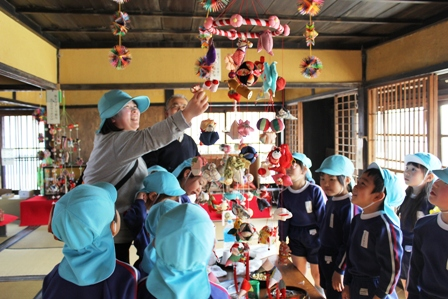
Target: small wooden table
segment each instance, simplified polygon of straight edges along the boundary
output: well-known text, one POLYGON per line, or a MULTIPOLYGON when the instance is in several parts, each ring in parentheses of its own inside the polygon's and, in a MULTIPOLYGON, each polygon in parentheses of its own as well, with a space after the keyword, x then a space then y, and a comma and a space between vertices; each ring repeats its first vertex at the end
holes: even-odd
POLYGON ((6 214, 4 214, 4 220, 2 221, 0 221, 0 237, 6 237, 6 225, 18 219, 18 217, 14 215, 6 214))

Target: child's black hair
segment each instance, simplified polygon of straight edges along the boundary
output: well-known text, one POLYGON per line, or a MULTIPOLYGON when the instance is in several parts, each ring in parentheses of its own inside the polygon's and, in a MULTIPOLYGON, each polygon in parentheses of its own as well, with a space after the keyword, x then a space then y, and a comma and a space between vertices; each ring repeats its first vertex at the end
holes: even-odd
MULTIPOLYGON (((419 211, 423 203, 428 200, 428 197, 432 186, 432 182, 427 182, 418 195, 414 198, 410 200, 406 200, 400 208, 399 207, 398 213, 401 214, 401 218, 405 221, 408 219, 411 219, 412 226, 413 228, 417 220, 417 211, 419 211)), ((420 164, 412 162, 410 162, 406 165, 410 164, 418 168, 424 173, 428 173, 428 169, 424 166, 420 164)), ((411 196, 414 187, 409 186, 406 190, 406 196, 409 197, 411 196)))
POLYGON ((194 176, 191 172, 191 167, 185 167, 180 173, 177 178, 177 179, 180 183, 184 177, 184 174, 186 170, 190 170, 190 174, 189 175, 190 177, 194 177, 194 176))
POLYGON ((104 123, 100 131, 101 134, 105 135, 109 133, 119 131, 123 131, 123 129, 120 129, 116 127, 114 123, 113 123, 111 118, 107 118, 104 123))
POLYGON ((303 162, 294 158, 293 157, 293 161, 295 161, 302 169, 303 167, 303 162))
MULTIPOLYGON (((340 184, 349 192, 353 192, 352 187, 350 183, 346 185, 345 182, 345 180, 346 176, 342 175, 339 175, 335 176, 340 184)), ((320 174, 321 176, 326 173, 322 172, 320 174)))
POLYGON ((346 184, 345 183, 346 176, 342 175, 337 175, 339 176, 336 176, 339 183, 346 188, 348 192, 352 192, 352 185, 350 183, 346 184))
POLYGON ((373 193, 381 192, 385 192, 384 180, 381 173, 379 169, 374 168, 370 168, 364 171, 368 176, 373 178, 374 188, 372 192, 373 193))

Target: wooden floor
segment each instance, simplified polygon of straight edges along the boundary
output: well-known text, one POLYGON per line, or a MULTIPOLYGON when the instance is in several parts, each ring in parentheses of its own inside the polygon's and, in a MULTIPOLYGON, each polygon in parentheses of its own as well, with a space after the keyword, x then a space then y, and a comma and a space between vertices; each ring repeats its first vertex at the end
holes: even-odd
MULTIPOLYGON (((62 243, 54 240, 48 232, 46 226, 36 227, 19 227, 19 222, 15 221, 7 226, 7 237, 0 237, 0 299, 20 298, 21 299, 37 299, 41 298, 41 288, 43 279, 62 258, 62 243)), ((219 250, 223 245, 223 227, 221 222, 215 222, 216 229, 217 247, 219 250)), ((250 222, 255 226, 258 231, 264 226, 268 224, 276 225, 272 220, 260 219, 255 219, 250 222)), ((131 253, 131 264, 136 260, 135 250, 132 246, 131 253)), ((398 294, 400 299, 405 299, 402 289, 398 289, 398 294)), ((309 268, 305 276, 313 283, 309 268)), ((257 244, 257 238, 253 238, 249 243, 251 246, 257 244)), ((278 243, 271 247, 273 251, 278 252, 278 243)))

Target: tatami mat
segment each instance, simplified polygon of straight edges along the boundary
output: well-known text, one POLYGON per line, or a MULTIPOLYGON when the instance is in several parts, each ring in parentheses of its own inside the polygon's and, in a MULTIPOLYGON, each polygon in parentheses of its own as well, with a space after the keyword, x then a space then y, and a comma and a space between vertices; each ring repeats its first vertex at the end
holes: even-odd
POLYGON ((7 240, 9 238, 13 236, 25 228, 26 227, 21 227, 19 226, 20 220, 17 220, 11 223, 6 226, 6 232, 7 236, 5 237, 0 237, 0 244, 7 240))
POLYGON ((27 299, 33 299, 38 294, 42 287, 42 280, 31 281, 24 281, 4 282, 0 282, 0 299, 10 299, 14 298, 27 299))
POLYGON ((47 230, 47 226, 41 226, 35 230, 17 243, 10 247, 10 249, 24 249, 45 248, 63 248, 63 242, 55 240, 52 235, 47 230))
POLYGON ((62 260, 62 248, 50 248, 48 249, 9 249, 3 250, 0 254, 0 276, 9 276, 42 275, 48 274, 53 268, 57 264, 62 260))

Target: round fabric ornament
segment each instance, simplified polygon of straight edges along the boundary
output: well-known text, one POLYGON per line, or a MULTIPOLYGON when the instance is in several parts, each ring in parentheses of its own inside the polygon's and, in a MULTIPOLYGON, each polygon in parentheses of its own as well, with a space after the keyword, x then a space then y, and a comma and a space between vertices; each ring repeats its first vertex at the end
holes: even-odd
POLYGON ((320 10, 324 3, 324 0, 299 0, 299 3, 298 10, 300 14, 305 15, 307 14, 313 16, 317 15, 320 11, 320 10))
POLYGON ((271 121, 270 126, 272 130, 273 131, 277 133, 280 132, 284 130, 284 124, 282 120, 277 118, 271 121))
POLYGON ((206 11, 210 12, 211 11, 216 12, 221 10, 225 8, 227 5, 229 1, 230 0, 201 0, 200 3, 206 11))
POLYGON ((271 125, 270 121, 268 119, 264 118, 260 118, 257 123, 256 127, 261 131, 265 132, 269 130, 271 125))
POLYGON ((120 11, 117 11, 112 17, 113 22, 112 22, 111 27, 112 33, 115 35, 125 36, 128 31, 130 20, 128 14, 120 11))
POLYGON ((318 57, 314 56, 309 56, 305 58, 304 58, 302 62, 301 61, 302 75, 306 78, 314 78, 318 77, 323 67, 321 60, 318 57))
POLYGON ((258 156, 258 154, 256 150, 251 146, 246 146, 242 148, 240 154, 241 155, 252 164, 253 163, 255 162, 258 156))
POLYGON ((126 68, 131 62, 132 58, 132 56, 130 53, 124 46, 117 45, 109 51, 111 52, 109 55, 109 60, 112 66, 119 70, 126 68))

